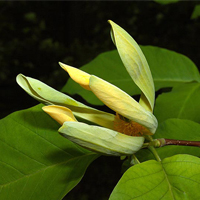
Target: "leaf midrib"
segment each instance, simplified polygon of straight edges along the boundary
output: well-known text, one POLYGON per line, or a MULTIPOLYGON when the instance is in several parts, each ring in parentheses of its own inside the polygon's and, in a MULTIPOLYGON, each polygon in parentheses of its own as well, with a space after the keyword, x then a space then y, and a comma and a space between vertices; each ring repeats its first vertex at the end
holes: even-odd
POLYGON ((172 191, 172 185, 171 185, 169 180, 167 176, 167 174, 164 167, 162 162, 160 162, 161 164, 161 166, 163 170, 165 177, 165 178, 167 181, 169 188, 170 193, 173 199, 174 200, 175 200, 175 197, 172 191))

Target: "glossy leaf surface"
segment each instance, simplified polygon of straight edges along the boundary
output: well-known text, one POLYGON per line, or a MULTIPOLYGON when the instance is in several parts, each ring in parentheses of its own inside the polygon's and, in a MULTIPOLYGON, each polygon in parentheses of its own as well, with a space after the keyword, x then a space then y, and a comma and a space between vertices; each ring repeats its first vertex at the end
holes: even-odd
POLYGON ((198 199, 200 198, 200 193, 198 192, 200 185, 200 159, 196 157, 188 155, 177 155, 165 159, 161 162, 159 162, 152 160, 136 165, 128 169, 124 174, 113 191, 111 195, 109 200, 144 200, 144 199, 155 200, 159 199, 162 200, 198 199))
POLYGON ((160 123, 167 119, 172 118, 176 118, 192 120, 196 122, 200 122, 200 84, 198 83, 188 83, 186 84, 181 84, 180 86, 174 87, 172 91, 167 93, 164 93, 158 96, 156 103, 154 114, 155 114, 159 122, 160 123))
POLYGON ((97 156, 97 155, 80 147, 60 136, 57 131, 59 127, 57 123, 53 120, 41 110, 41 105, 29 109, 13 113, 0 121, 0 199, 13 200, 11 199, 25 200, 29 199, 32 200, 38 199, 49 200, 57 200, 61 199, 80 181, 88 166, 97 156))

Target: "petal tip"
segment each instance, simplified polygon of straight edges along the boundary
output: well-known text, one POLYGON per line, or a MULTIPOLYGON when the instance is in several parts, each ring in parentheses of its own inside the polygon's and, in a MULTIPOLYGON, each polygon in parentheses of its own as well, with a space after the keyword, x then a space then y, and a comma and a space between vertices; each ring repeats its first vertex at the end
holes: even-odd
POLYGON ((70 66, 65 64, 61 62, 59 62, 59 64, 64 70, 68 72, 68 70, 67 70, 70 66))
POLYGON ((108 20, 108 22, 110 25, 115 24, 112 20, 108 20))
POLYGON ((62 125, 65 121, 77 121, 73 114, 71 110, 65 107, 56 105, 48 105, 50 106, 46 106, 42 107, 43 111, 50 115, 50 116, 60 124, 62 125))
POLYGON ((25 76, 24 75, 20 73, 20 75, 19 73, 16 77, 16 81, 18 82, 20 78, 24 78, 25 76))

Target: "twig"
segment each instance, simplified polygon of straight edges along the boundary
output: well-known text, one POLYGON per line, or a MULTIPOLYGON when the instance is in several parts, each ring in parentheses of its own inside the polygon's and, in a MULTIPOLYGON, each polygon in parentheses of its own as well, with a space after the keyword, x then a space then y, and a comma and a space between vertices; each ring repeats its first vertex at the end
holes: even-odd
POLYGON ((145 143, 144 143, 142 148, 149 148, 149 146, 151 146, 155 148, 157 148, 169 145, 187 146, 191 146, 200 147, 200 141, 193 141, 181 140, 169 139, 161 138, 159 139, 153 139, 152 141, 145 143))
POLYGON ((168 145, 173 145, 188 146, 193 146, 200 147, 200 141, 193 141, 179 140, 169 139, 165 139, 163 138, 161 139, 157 139, 159 140, 161 145, 160 146, 160 147, 168 145), (164 139, 164 142, 163 144, 163 140, 164 139))

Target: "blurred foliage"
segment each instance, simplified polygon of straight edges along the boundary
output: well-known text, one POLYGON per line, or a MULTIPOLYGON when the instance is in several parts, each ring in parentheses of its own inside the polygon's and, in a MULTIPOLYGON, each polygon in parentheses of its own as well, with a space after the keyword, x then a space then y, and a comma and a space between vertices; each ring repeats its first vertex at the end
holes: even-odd
POLYGON ((32 76, 37 76, 51 84, 61 87, 65 81, 61 71, 58 66, 57 62, 61 60, 68 63, 79 67, 89 61, 101 52, 115 48, 110 40, 109 32, 110 26, 106 23, 108 19, 111 19, 129 31, 139 44, 159 46, 174 50, 184 54, 189 57, 198 65, 198 57, 199 49, 196 41, 200 26, 199 20, 190 20, 195 6, 198 2, 180 2, 167 5, 161 5, 155 2, 59 2, 28 2, 24 1, 18 2, 1 2, 0 3, 1 8, 0 13, 0 60, 1 66, 0 83, 7 81, 19 72, 27 73, 32 76), (53 82, 54 78, 57 78, 57 83, 53 82), (48 77, 50 73, 52 78, 48 77))
MULTIPOLYGON (((200 63, 199 57, 200 51, 199 45, 200 17, 192 17, 194 9, 200 3, 197 1, 180 1, 165 5, 152 1, 97 1, 93 2, 89 1, 28 1, 0 1, 0 83, 1 95, 0 108, 2 117, 16 110, 27 108, 36 104, 37 102, 27 95, 15 82, 15 78, 18 73, 22 73, 40 80, 57 89, 61 89, 66 82, 68 77, 66 73, 56 64, 60 61, 76 67, 80 67, 90 61, 100 53, 110 50, 115 49, 110 37, 110 27, 106 20, 111 19, 129 32, 138 43, 142 45, 150 45, 162 47, 182 53, 188 57, 199 67, 200 63)), ((90 167, 95 170, 90 170, 90 174, 86 173, 80 186, 79 184, 65 199, 77 199, 81 200, 100 199, 106 199, 119 178, 116 175, 120 169, 115 166, 121 166, 115 163, 121 162, 117 158, 107 159, 106 157, 94 162, 90 167), (108 180, 106 174, 112 177, 108 180), (106 176, 102 177, 101 170, 106 176)))
POLYGON ((180 0, 154 0, 155 2, 166 5, 166 4, 175 3, 179 1, 180 0))
POLYGON ((191 19, 195 19, 199 17, 200 17, 200 5, 196 5, 192 14, 191 19))
POLYGON ((135 2, 115 2, 111 1, 107 2, 101 1, 90 2, 86 1, 73 1, 68 2, 56 1, 49 2, 41 1, 30 2, 26 1, 0 1, 0 64, 1 68, 0 79, 1 90, 3 91, 3 96, 0 108, 4 108, 4 103, 9 102, 11 110, 3 112, 3 116, 17 109, 17 104, 21 108, 35 104, 35 102, 28 102, 30 98, 26 98, 24 105, 21 107, 17 102, 21 101, 21 90, 15 83, 15 76, 20 72, 28 76, 35 77, 58 89, 61 89, 68 77, 60 68, 57 63, 61 61, 73 66, 79 67, 85 64, 101 53, 115 48, 110 38, 110 27, 106 20, 111 19, 128 31, 140 45, 152 45, 166 48, 184 54, 193 60, 198 67, 199 62, 198 56, 200 52, 197 40, 200 27, 200 19, 191 19, 194 9, 198 2, 185 2, 181 1, 174 3, 164 5, 153 1, 145 2, 133 1, 135 2), (11 105, 15 97, 15 104, 11 105), (13 91, 19 94, 19 95, 13 94, 13 91))

